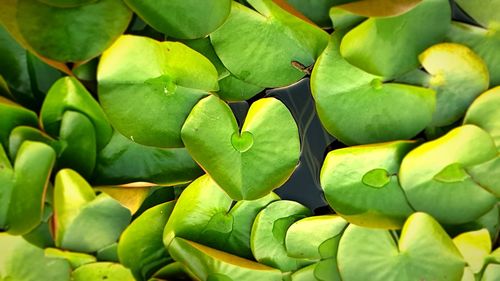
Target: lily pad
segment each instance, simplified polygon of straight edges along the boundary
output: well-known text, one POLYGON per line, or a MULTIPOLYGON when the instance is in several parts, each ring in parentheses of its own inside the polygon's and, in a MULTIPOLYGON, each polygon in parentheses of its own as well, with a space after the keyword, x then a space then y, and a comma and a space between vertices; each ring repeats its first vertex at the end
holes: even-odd
POLYGON ((121 263, 130 269, 137 280, 147 280, 152 274, 171 260, 163 244, 162 235, 165 225, 169 218, 176 202, 172 201, 166 203, 160 204, 147 210, 131 223, 125 230, 121 236, 118 246, 118 255, 121 263))
POLYGON ((103 280, 112 281, 136 281, 130 271, 120 264, 116 263, 104 262, 97 262, 84 265, 78 268, 72 272, 71 277, 71 281, 99 281, 103 280))
POLYGON ((330 7, 348 2, 352 2, 352 0, 284 0, 308 18, 321 27, 331 27, 331 23, 328 12, 330 7))
POLYGON ((500 30, 500 16, 498 12, 500 8, 500 1, 496 0, 478 0, 473 2, 465 0, 456 0, 456 2, 460 7, 463 10, 476 21, 484 27, 486 28, 500 30))
POLYGON ((287 250, 288 256, 296 258, 304 258, 312 260, 317 260, 331 258, 335 258, 337 254, 338 243, 343 232, 349 223, 341 217, 336 215, 323 215, 304 218, 293 223, 288 229, 286 233, 285 244, 287 250))
POLYGON ((17 235, 26 234, 35 228, 42 220, 45 199, 49 178, 54 165, 56 156, 54 150, 49 146, 45 144, 36 142, 27 141, 22 144, 12 166, 2 146, 0 148, 0 228, 12 234, 17 235))
POLYGON ((416 210, 426 212, 434 216, 438 221, 448 224, 458 224, 468 222, 476 219, 487 212, 496 204, 497 200, 486 188, 479 185, 467 172, 468 168, 488 161, 496 157, 497 151, 492 139, 487 132, 474 125, 465 125, 454 129, 438 139, 426 143, 409 152, 402 161, 399 176, 400 182, 409 202, 416 210))
POLYGON ((97 154, 96 166, 92 178, 94 183, 101 184, 123 184, 133 182, 148 182, 165 185, 174 185, 188 182, 200 176, 203 172, 201 169, 191 157, 185 148, 176 148, 166 149, 146 146, 136 143, 115 131, 112 137, 106 146, 101 150, 97 154))
POLYGON ((490 236, 488 230, 484 229, 480 229, 482 230, 467 232, 459 235, 452 240, 461 253, 468 265, 471 270, 475 273, 480 272, 485 264, 485 259, 490 253, 492 249, 492 245, 490 236))
POLYGON ((66 251, 55 248, 46 248, 44 251, 44 255, 49 258, 54 258, 63 259, 68 261, 72 269, 75 269, 85 264, 96 262, 96 257, 93 256, 88 254, 74 252, 66 251))
POLYGON ((460 119, 475 98, 489 87, 489 75, 487 67, 480 57, 468 48, 462 45, 451 43, 442 43, 433 46, 424 51, 419 57, 421 64, 430 75, 427 86, 436 91, 436 109, 430 126, 437 126, 439 127, 449 125, 460 119))
POLYGON ((302 268, 294 272, 291 276, 291 281, 342 281, 338 269, 336 258, 327 258, 329 259, 322 260, 318 262, 302 268))
POLYGON ((180 43, 172 42, 159 42, 149 38, 129 35, 125 35, 118 39, 103 55, 98 66, 98 92, 101 105, 115 128, 125 136, 140 144, 161 147, 183 147, 180 135, 181 127, 192 108, 201 98, 218 89, 217 79, 218 75, 216 70, 210 61, 195 51, 180 43))
POLYGON ((213 249, 191 241, 177 237, 172 240, 169 248, 169 252, 174 259, 180 262, 199 279, 213 281, 217 280, 222 281, 228 281, 232 280, 245 281, 263 280, 270 281, 282 281, 282 275, 279 270, 245 259, 217 250, 213 249))
POLYGON ((174 237, 181 237, 217 249, 246 258, 252 259, 252 253, 250 249, 250 238, 252 225, 258 213, 270 203, 280 199, 277 195, 273 193, 254 201, 242 201, 234 202, 208 175, 204 175, 193 182, 182 192, 166 225, 163 239, 164 243, 168 248, 174 237))
POLYGON ((300 154, 300 141, 297 126, 291 114, 285 105, 275 98, 264 98, 253 103, 240 130, 236 120, 230 108, 226 103, 215 96, 210 96, 201 100, 192 110, 182 128, 182 139, 187 149, 193 158, 233 200, 253 200, 264 196, 283 184, 290 177, 298 162, 300 154))
POLYGON ((392 236, 390 231, 366 228, 350 224, 344 233, 340 241, 338 257, 338 264, 342 280, 347 281, 367 280, 376 281, 400 281, 441 280, 460 281, 463 273, 465 264, 460 253, 446 233, 432 217, 424 213, 416 213, 409 217, 404 226, 400 237, 398 238, 392 236))
POLYGON ((121 0, 101 0, 75 7, 66 8, 58 7, 35 0, 7 0, 1 2, 0 8, 5 11, 0 18, 10 32, 23 46, 33 50, 42 57, 61 62, 82 62, 97 56, 112 44, 126 29, 132 16, 131 12, 121 0))
POLYGON ((19 236, 12 236, 5 233, 0 233, 0 247, 2 250, 0 257, 0 280, 33 281, 49 280, 70 281, 70 275, 71 269, 69 263, 63 259, 48 257, 44 255, 44 250, 37 247, 29 243, 19 236))
POLYGON ((72 170, 64 169, 59 171, 56 177, 54 191, 54 210, 55 242, 57 247, 80 252, 94 252, 115 242, 121 233, 129 223, 131 218, 130 211, 124 207, 118 202, 105 193, 96 196, 92 188, 82 177, 72 170))
POLYGON ((320 175, 321 185, 325 193, 325 197, 330 205, 340 215, 350 222, 361 226, 378 228, 399 229, 410 214, 414 212, 412 208, 408 203, 398 180, 399 166, 404 156, 417 145, 414 141, 397 141, 386 143, 352 147, 335 150, 330 152, 325 159, 320 175))
MULTIPOLYGON (((488 67, 490 78, 490 87, 496 86, 500 85, 500 57, 498 50, 500 47, 500 32, 492 29, 486 29, 463 23, 457 22, 453 22, 447 35, 447 41, 458 43, 469 47, 477 54, 481 57, 488 67)), ((477 6, 486 10, 487 8, 483 6, 477 6)))
POLYGON ((371 143, 402 139, 408 139, 413 137, 426 127, 430 123, 435 107, 435 94, 433 90, 402 84, 385 82, 385 78, 370 74, 348 63, 340 54, 339 47, 343 35, 343 31, 335 31, 332 36, 328 46, 316 63, 311 78, 311 90, 316 103, 316 110, 323 125, 328 132, 347 145, 371 143))
POLYGON ((489 90, 478 97, 472 104, 467 111, 464 120, 464 124, 472 124, 480 127, 486 131, 490 134, 494 141, 498 151, 500 151, 500 111, 498 110, 500 107, 500 87, 496 87, 489 90))
POLYGON ((0 111, 2 118, 0 118, 0 144, 7 148, 9 147, 8 144, 9 137, 13 129, 18 126, 25 125, 34 127, 38 127, 38 120, 37 116, 34 112, 23 107, 5 98, 0 96, 0 111))
MULTIPOLYGON (((451 9, 448 0, 423 0, 414 7, 401 15, 389 17, 371 17, 348 32, 343 39, 340 48, 340 53, 350 63, 370 73, 392 79, 419 66, 418 55, 428 47, 443 40, 449 28, 451 20, 451 9), (415 40, 416 33, 420 39, 415 40)), ((352 6, 360 5, 364 1, 346 4, 352 6)), ((410 6, 415 4, 410 2, 410 6)))
POLYGON ((277 87, 289 85, 297 81, 306 74, 292 65, 294 61, 305 67, 311 66, 327 44, 327 33, 320 29, 292 15, 271 0, 249 0, 248 2, 256 11, 234 1, 233 1, 230 15, 224 24, 209 36, 217 54, 224 65, 234 76, 248 83, 262 87, 277 87))
POLYGON ((251 239, 251 246, 252 252, 256 260, 263 264, 277 268, 284 272, 294 271, 311 263, 308 259, 294 258, 289 256, 285 245, 287 231, 292 224, 297 221, 310 215, 311 211, 304 206, 294 201, 282 200, 270 204, 257 215, 252 228, 251 239))
POLYGON ((182 39, 192 39, 204 37, 214 31, 225 21, 229 14, 231 9, 231 0, 215 0, 209 1, 187 0, 170 0, 166 1, 146 0, 125 0, 128 6, 136 13, 147 23, 157 30, 171 37, 182 39))

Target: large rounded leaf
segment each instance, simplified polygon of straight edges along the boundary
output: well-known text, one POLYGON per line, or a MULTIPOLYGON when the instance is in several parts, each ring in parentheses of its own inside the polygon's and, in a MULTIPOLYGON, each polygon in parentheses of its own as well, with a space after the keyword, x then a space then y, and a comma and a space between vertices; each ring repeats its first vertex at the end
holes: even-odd
POLYGON ((62 62, 79 62, 88 60, 99 55, 117 39, 125 30, 133 14, 121 0, 100 0, 80 6, 67 8, 50 5, 37 0, 6 0, 1 2, 0 8, 5 11, 0 18, 7 28, 21 44, 27 46, 38 54, 49 59, 62 62))
POLYGON ((107 262, 98 262, 84 265, 78 268, 72 272, 71 279, 73 281, 99 281, 103 280, 112 281, 136 281, 131 273, 131 272, 120 264, 107 262))
POLYGON ((292 65, 298 63, 305 67, 311 66, 327 44, 327 33, 316 27, 288 13, 271 0, 250 0, 248 1, 258 12, 233 1, 231 13, 226 21, 220 28, 210 35, 211 41, 217 54, 227 69, 238 78, 246 82, 263 87, 278 87, 293 84, 306 74, 292 65))
POLYGON ((418 55, 428 47, 441 41, 445 36, 451 21, 451 10, 448 0, 424 0, 406 13, 394 17, 370 18, 348 32, 342 41, 340 48, 341 54, 350 63, 372 74, 392 78, 411 70, 418 66, 418 55), (414 40, 417 33, 419 40, 414 40))
POLYGON ((477 98, 472 104, 467 111, 464 121, 465 124, 472 124, 480 127, 489 133, 492 137, 494 141, 498 151, 500 151, 500 87, 496 87, 484 93, 477 98))
POLYGON ((193 109, 182 128, 182 140, 191 155, 214 180, 232 198, 236 200, 250 200, 262 197, 281 185, 289 178, 298 163, 300 152, 300 142, 297 126, 291 114, 285 105, 275 98, 267 98, 261 99, 252 104, 240 132, 235 118, 230 108, 226 103, 215 96, 209 96, 200 101, 193 109))
POLYGON ((344 233, 340 241, 338 257, 338 264, 341 276, 343 281, 402 281, 441 280, 460 281, 464 270, 465 263, 456 247, 446 233, 434 219, 425 213, 415 213, 406 221, 399 239, 393 236, 390 231, 366 228, 350 224, 344 233))
POLYGON ((132 140, 141 144, 162 147, 183 147, 180 135, 180 129, 190 111, 199 99, 218 89, 217 80, 217 71, 208 59, 182 44, 174 42, 160 42, 144 37, 124 35, 103 54, 98 67, 98 92, 101 105, 115 128, 121 133, 132 140))
POLYGON ((362 226, 380 228, 389 228, 396 229, 401 228, 405 220, 414 211, 408 203, 399 183, 398 178, 399 167, 403 158, 411 149, 415 147, 416 143, 411 141, 398 141, 387 143, 352 147, 335 150, 329 153, 324 162, 320 176, 321 184, 328 202, 336 212, 350 222, 362 226))
POLYGON ((164 243, 168 248, 174 237, 181 237, 217 249, 246 258, 252 258, 252 254, 250 248, 250 238, 252 226, 255 218, 260 210, 273 201, 279 200, 279 197, 273 193, 254 201, 240 201, 235 203, 208 175, 204 175, 196 180, 191 184, 182 192, 166 225, 164 233, 164 243))
POLYGON ((19 236, 11 236, 4 233, 0 233, 0 247, 2 250, 0 257, 0 280, 31 281, 51 280, 64 281, 69 281, 71 269, 69 263, 63 259, 48 257, 44 256, 44 250, 37 247, 29 243, 19 236))
POLYGON ((229 14, 231 9, 232 0, 213 0, 209 1, 191 0, 125 0, 128 6, 132 9, 147 23, 159 31, 173 37, 181 39, 191 39, 204 37, 215 30, 225 21, 229 14))
POLYGON ((419 57, 420 62, 427 72, 431 74, 429 78, 427 86, 436 91, 436 109, 430 126, 444 126, 449 125, 461 118, 469 106, 475 98, 489 87, 489 75, 487 67, 480 57, 468 48, 462 45, 450 43, 442 43, 433 46, 424 51, 419 57))
POLYGON ((124 184, 132 182, 150 182, 165 185, 174 185, 189 182, 204 173, 191 157, 185 148, 176 148, 166 149, 146 146, 136 143, 115 131, 112 137, 106 146, 97 153, 97 161, 93 176, 93 182, 100 184, 124 184))
POLYGON ((282 281, 282 275, 280 271, 276 269, 220 251, 202 245, 191 241, 177 237, 173 239, 168 251, 174 259, 180 262, 196 277, 200 280, 213 280, 228 281, 232 280, 245 281, 265 280, 268 281, 282 281))
POLYGON ((306 259, 290 257, 287 252, 285 245, 286 234, 289 227, 295 222, 311 214, 309 209, 299 203, 292 201, 283 200, 271 203, 257 215, 252 228, 251 239, 251 246, 252 252, 256 260, 263 264, 277 268, 284 272, 294 271, 306 265, 313 262, 306 259))
POLYGON ((492 139, 487 132, 474 125, 465 125, 452 130, 442 137, 424 144, 408 153, 402 162, 399 175, 400 183, 406 194, 409 202, 416 210, 427 212, 435 217, 438 221, 448 224, 458 224, 468 222, 478 218, 492 208, 497 201, 496 197, 488 191, 487 187, 480 186, 469 174, 467 169, 471 167, 494 159, 498 154, 492 139))
POLYGON ((384 83, 384 78, 370 74, 348 63, 341 55, 339 49, 342 33, 338 31, 332 35, 328 46, 316 63, 311 78, 311 90, 316 103, 316 109, 322 123, 328 132, 344 143, 351 145, 356 144, 370 143, 412 138, 429 124, 433 115, 435 103, 435 95, 433 90, 407 85, 392 83, 384 83))
POLYGON ((147 210, 131 223, 125 230, 121 236, 118 246, 118 254, 121 264, 129 268, 138 280, 147 280, 156 271, 163 266, 167 264, 170 260, 168 253, 163 245, 162 234, 166 223, 174 207, 175 201, 160 204, 147 210))

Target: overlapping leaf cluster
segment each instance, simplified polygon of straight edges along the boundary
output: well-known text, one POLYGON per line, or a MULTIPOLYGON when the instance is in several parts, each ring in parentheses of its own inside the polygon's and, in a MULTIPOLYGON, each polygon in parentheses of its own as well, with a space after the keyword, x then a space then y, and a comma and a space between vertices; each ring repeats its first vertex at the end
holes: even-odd
POLYGON ((461 1, 435 0, 312 0, 308 1, 232 0, 4 0, 0 4, 0 230, 0 280, 292 280, 296 281, 498 280, 500 276, 500 251, 495 249, 500 228, 500 12, 500 0, 461 1), (325 130, 346 146, 327 152, 319 179, 332 213, 317 215, 298 202, 282 199, 273 192, 291 177, 301 156, 301 137, 294 117, 280 99, 258 95, 266 89, 288 86, 308 75, 318 116, 325 130), (244 121, 235 117, 229 103, 244 101, 251 103, 244 121), (459 14, 469 19, 470 24, 451 20, 459 14))

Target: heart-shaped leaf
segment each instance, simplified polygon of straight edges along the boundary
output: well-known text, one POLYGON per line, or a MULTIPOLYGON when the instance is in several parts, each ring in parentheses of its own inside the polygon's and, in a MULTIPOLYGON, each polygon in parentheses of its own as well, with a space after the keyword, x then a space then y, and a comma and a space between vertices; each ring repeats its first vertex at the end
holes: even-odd
POLYGON ((465 264, 459 252, 452 241, 438 223, 430 216, 424 213, 415 213, 409 217, 404 226, 399 240, 392 236, 390 231, 366 228, 350 224, 344 233, 340 241, 338 256, 338 265, 342 280, 347 281, 367 280, 376 281, 397 281, 404 280, 408 281, 433 280, 444 280, 457 281, 461 280, 465 264))
POLYGON ((296 258, 304 258, 312 260, 318 260, 336 257, 337 253, 338 243, 343 232, 348 224, 344 219, 336 215, 323 215, 304 218, 293 223, 288 229, 286 233, 285 244, 287 250, 288 256, 296 258))
POLYGON ((424 51, 419 57, 420 62, 427 72, 431 74, 429 78, 427 86, 436 91, 436 109, 430 126, 444 126, 449 125, 461 118, 469 106, 476 97, 487 89, 489 85, 489 76, 487 67, 484 63, 481 58, 468 48, 462 45, 451 43, 442 43, 433 46, 424 51))
POLYGON ((217 71, 208 59, 182 44, 173 42, 160 42, 144 37, 125 35, 116 41, 103 55, 100 61, 98 71, 98 92, 101 105, 115 128, 121 133, 133 141, 141 144, 162 147, 183 147, 180 135, 180 130, 188 114, 199 99, 218 89, 217 80, 217 71))
POLYGON ((489 90, 478 97, 472 104, 467 111, 464 120, 464 124, 472 124, 480 127, 486 131, 490 134, 494 141, 498 151, 500 151, 500 111, 497 109, 500 108, 500 87, 496 87, 489 90))
POLYGON ((132 13, 121 0, 101 0, 76 7, 64 8, 50 5, 37 0, 7 0, 1 2, 0 7, 6 11, 0 18, 10 32, 22 46, 32 49, 41 56, 60 62, 78 62, 85 61, 97 56, 108 47, 124 32, 131 18, 132 13))
POLYGON ((128 6, 142 18, 147 23, 159 31, 173 37, 181 39, 191 39, 204 37, 214 31, 225 21, 229 14, 231 9, 231 0, 215 0, 209 1, 187 0, 170 0, 166 1, 148 0, 125 0, 128 6))
POLYGON ((92 263, 81 266, 71 273, 71 281, 95 281, 99 280, 116 281, 136 281, 130 271, 120 264, 116 263, 104 262, 98 262, 96 263, 92 263))
POLYGON ((118 253, 120 261, 123 265, 129 268, 138 280, 147 280, 156 271, 163 266, 167 264, 170 260, 168 253, 163 245, 162 236, 163 231, 166 224, 174 207, 175 201, 160 204, 149 209, 142 214, 129 225, 124 231, 120 238, 118 246, 118 253))
POLYGON ((44 256, 44 250, 37 247, 29 243, 19 236, 11 236, 5 233, 0 233, 0 247, 2 250, 0 257, 0 280, 33 281, 49 280, 70 281, 70 275, 71 269, 69 264, 66 260, 44 256))
POLYGON ((275 98, 264 98, 252 103, 240 132, 236 120, 227 104, 215 96, 209 96, 198 102, 191 112, 182 128, 182 139, 187 149, 191 155, 213 179, 233 200, 253 200, 264 196, 281 185, 290 177, 298 162, 300 153, 300 142, 297 126, 291 114, 285 105, 275 98))
POLYGON ((306 259, 295 258, 291 257, 287 254, 287 250, 285 246, 286 233, 290 226, 295 222, 311 214, 310 210, 297 202, 285 200, 280 200, 270 204, 257 215, 252 228, 251 239, 251 246, 252 252, 256 260, 263 264, 277 268, 284 272, 294 271, 313 262, 306 259))
POLYGON ((54 218, 55 238, 56 246, 66 249, 82 252, 93 252, 114 243, 130 221, 131 216, 130 211, 108 195, 104 193, 96 196, 92 188, 82 177, 72 170, 66 169, 62 169, 56 176, 54 191, 54 218))
POLYGON ((231 13, 225 23, 209 36, 217 54, 224 65, 230 72, 238 78, 248 83, 262 87, 276 87, 289 85, 297 81, 306 74, 293 66, 294 62, 306 67, 311 66, 327 44, 327 33, 316 27, 288 13, 271 0, 251 0, 247 1, 257 10, 253 10, 233 1, 231 13))
POLYGON ((340 55, 339 48, 343 32, 335 31, 332 36, 328 46, 316 63, 311 78, 311 90, 316 103, 316 109, 321 122, 328 132, 344 143, 351 145, 355 144, 381 142, 399 139, 407 139, 413 137, 428 125, 432 118, 435 104, 435 95, 433 90, 407 85, 392 83, 384 83, 384 78, 372 75, 350 64, 340 55))
POLYGON ((324 161, 320 176, 321 184, 328 202, 336 212, 350 222, 362 226, 370 227, 396 229, 401 228, 405 220, 414 211, 409 205, 398 181, 399 166, 403 158, 417 144, 412 141, 398 141, 387 143, 352 147, 335 150, 330 152, 324 161))
MULTIPOLYGON (((496 86, 500 85, 500 57, 498 50, 500 47, 500 32, 498 32, 493 29, 486 29, 459 22, 453 22, 447 34, 447 40, 470 47, 474 52, 480 56, 488 67, 490 78, 490 86, 496 86)), ((485 6, 478 5, 481 9, 488 10, 485 6)))
POLYGON ((177 261, 181 262, 194 276, 200 280, 216 280, 227 281, 231 280, 252 281, 257 280, 282 281, 282 275, 279 270, 248 260, 222 252, 182 238, 175 237, 169 247, 169 251, 172 257, 177 261))
POLYGON ((44 204, 48 181, 56 156, 54 150, 49 146, 45 144, 36 142, 26 141, 21 146, 17 154, 13 166, 10 162, 2 146, 0 146, 0 228, 16 235, 25 234, 32 230, 41 222, 44 209, 44 204))
POLYGON ((115 131, 112 137, 106 146, 97 153, 97 161, 93 176, 93 182, 100 184, 123 184, 133 182, 150 182, 170 186, 188 182, 200 176, 203 172, 189 154, 185 148, 175 148, 167 149, 145 146, 134 142, 115 131))
MULTIPOLYGON (((451 10, 448 0, 423 0, 407 12, 397 16, 383 18, 370 18, 354 28, 345 35, 340 46, 340 51, 343 57, 350 63, 372 74, 383 76, 390 79, 418 67, 418 55, 428 47, 443 40, 450 25, 451 19, 451 10), (415 41, 415 34, 419 34, 419 39, 415 41)), ((365 2, 346 4, 352 6, 361 5, 365 2)), ((387 9, 380 9, 386 11, 387 9)))
POLYGON ((487 132, 474 125, 465 125, 452 130, 442 137, 419 146, 406 155, 402 162, 399 175, 400 183, 407 196, 409 202, 416 210, 427 212, 435 217, 438 221, 448 224, 458 224, 468 222, 478 218, 492 208, 497 201, 496 197, 488 191, 487 187, 480 186, 466 171, 469 167, 489 161, 497 156, 497 151, 492 139, 487 132))
POLYGON ((164 233, 164 243, 168 248, 174 237, 180 237, 237 255, 241 257, 252 258, 252 254, 250 248, 250 237, 253 222, 259 211, 271 202, 280 199, 277 195, 273 193, 254 201, 240 201, 235 203, 208 175, 204 175, 193 182, 182 192, 166 225, 164 233))

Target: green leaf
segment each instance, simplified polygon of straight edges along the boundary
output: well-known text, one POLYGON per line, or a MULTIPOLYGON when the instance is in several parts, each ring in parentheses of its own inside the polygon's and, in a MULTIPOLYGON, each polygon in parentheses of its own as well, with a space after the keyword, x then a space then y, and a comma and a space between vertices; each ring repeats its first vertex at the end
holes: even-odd
POLYGON ((209 96, 196 104, 183 126, 182 131, 182 139, 189 153, 227 194, 235 200, 253 200, 264 196, 284 183, 290 176, 298 163, 300 152, 300 141, 297 126, 291 114, 285 105, 275 98, 266 98, 258 100, 251 105, 243 125, 240 130, 229 106, 224 102, 215 96, 209 96), (240 138, 243 133, 244 139, 240 138))
POLYGON ((460 281, 464 270, 465 263, 456 247, 446 233, 434 219, 425 213, 416 213, 409 217, 404 226, 400 237, 397 241, 389 231, 366 228, 350 224, 344 233, 340 241, 338 257, 338 266, 342 280, 349 281, 365 280, 378 281, 423 280, 441 280, 460 281))
POLYGON ((285 246, 286 233, 290 226, 295 222, 311 214, 310 210, 297 202, 285 200, 281 200, 270 204, 260 212, 255 219, 252 229, 251 238, 251 246, 252 252, 256 260, 263 264, 277 268, 284 272, 294 271, 312 262, 306 259, 290 257, 285 246))
POLYGON ((121 0, 101 0, 76 7, 64 8, 49 5, 37 0, 7 0, 1 2, 0 8, 5 11, 0 18, 14 38, 24 47, 34 50, 40 56, 53 60, 63 62, 82 62, 96 57, 112 44, 125 30, 132 16, 131 12, 121 0))
POLYGON ((3 147, 8 148, 8 142, 11 132, 14 128, 18 126, 25 125, 34 127, 38 127, 38 120, 37 116, 33 111, 26 109, 15 103, 5 98, 0 96, 0 111, 2 118, 0 118, 0 143, 3 147))
POLYGON ((96 262, 96 257, 93 256, 88 254, 66 251, 55 248, 46 248, 44 251, 44 255, 49 258, 56 258, 66 260, 68 261, 72 269, 75 269, 85 264, 96 262))
POLYGON ((330 7, 352 1, 353 0, 286 0, 287 4, 288 3, 308 18, 321 27, 331 27, 331 22, 329 16, 329 11, 330 7))
POLYGON ((480 127, 486 131, 490 134, 494 141, 498 151, 500 151, 500 111, 497 109, 500 108, 500 86, 495 88, 491 89, 479 96, 472 104, 467 111, 464 120, 464 124, 472 124, 480 127))
POLYGON ((470 268, 474 273, 480 272, 485 264, 485 259, 490 253, 492 249, 492 245, 490 236, 488 230, 484 229, 480 229, 482 230, 467 232, 459 235, 453 239, 454 243, 459 250, 462 255, 470 268))
POLYGON ((204 37, 218 28, 226 19, 230 12, 232 1, 228 0, 196 1, 198 0, 171 0, 167 1, 145 0, 125 0, 128 6, 136 13, 147 23, 157 30, 171 37, 182 39, 191 39, 204 37))
POLYGON ((238 78, 248 83, 262 87, 277 87, 289 85, 297 81, 306 74, 294 67, 292 63, 297 62, 305 67, 311 66, 327 44, 327 33, 316 27, 288 13, 271 0, 250 0, 249 2, 256 11, 246 7, 233 1, 231 13, 225 23, 218 29, 210 35, 211 42, 217 54, 224 65, 230 72, 238 78))
POLYGON ((412 141, 397 141, 386 143, 352 147, 335 150, 330 152, 324 161, 320 176, 321 184, 328 202, 332 208, 349 222, 362 226, 380 228, 396 229, 401 228, 405 220, 414 211, 407 202, 398 180, 399 166, 403 158, 417 144, 412 141))
POLYGON ((317 260, 336 257, 338 244, 342 233, 348 224, 344 219, 336 215, 323 215, 321 216, 314 216, 301 219, 292 224, 286 232, 285 245, 288 256, 296 258, 304 258, 312 260, 317 260))
MULTIPOLYGON (((418 67, 418 55, 428 47, 443 40, 449 28, 451 20, 451 10, 448 0, 422 0, 419 4, 407 12, 397 16, 383 18, 371 17, 347 33, 340 46, 340 53, 350 63, 370 73, 388 78, 393 78, 418 67), (419 34, 418 40, 415 40, 415 34, 419 34)), ((346 5, 359 5, 354 3, 346 5)), ((386 11, 387 9, 380 9, 386 11)))
POLYGON ((9 161, 3 147, 0 147, 0 223, 0 227, 12 234, 18 235, 25 234, 31 231, 41 222, 44 208, 44 201, 47 189, 48 179, 51 173, 55 160, 55 153, 51 147, 45 144, 36 142, 26 141, 21 146, 17 154, 13 167, 9 161))
POLYGON ((116 263, 104 262, 99 262, 95 263, 92 263, 81 266, 72 272, 71 279, 73 281, 99 281, 103 280, 112 281, 135 281, 135 280, 130 271, 124 267, 120 264, 116 263))
MULTIPOLYGON (((81 113, 81 117, 73 117, 70 119, 86 117, 89 121, 78 121, 81 122, 86 122, 90 121, 95 131, 95 136, 97 149, 101 149, 107 144, 113 133, 112 128, 107 119, 103 111, 97 102, 80 82, 75 77, 64 77, 54 83, 47 94, 41 110, 40 117, 43 128, 51 135, 56 137, 62 134, 70 134, 66 130, 71 130, 73 126, 69 128, 63 128, 64 116, 66 111, 73 111, 81 113)), ((89 136, 87 141, 92 141, 93 137, 89 136)), ((86 133, 91 129, 89 128, 86 133)))
POLYGON ((173 240, 169 248, 169 252, 173 258, 183 264, 193 275, 201 280, 220 281, 236 280, 241 281, 252 281, 256 280, 277 281, 282 281, 282 275, 280 271, 276 269, 220 251, 202 245, 191 241, 176 237, 173 240))
POLYGON ((79 175, 74 171, 67 169, 62 169, 56 176, 56 181, 54 189, 54 214, 55 236, 56 246, 66 249, 81 252, 94 252, 102 248, 114 243, 130 221, 131 216, 130 211, 108 195, 103 193, 97 197, 89 184, 79 175))
POLYGON ((430 126, 437 126, 439 127, 449 125, 459 120, 476 97, 483 92, 489 87, 489 75, 487 67, 480 57, 468 48, 462 45, 451 43, 442 43, 433 46, 424 51, 419 57, 421 64, 430 75, 428 83, 428 87, 436 91, 436 109, 430 126))
POLYGON ((311 90, 315 100, 317 113, 323 125, 328 132, 347 145, 371 143, 402 139, 408 139, 413 137, 427 126, 432 118, 435 105, 435 95, 433 90, 408 85, 393 83, 383 83, 384 78, 370 74, 348 63, 340 54, 339 48, 343 32, 335 31, 332 36, 328 46, 316 63, 311 78, 311 90))
POLYGON ((394 0, 390 1, 384 0, 362 0, 360 1, 342 1, 344 2, 349 2, 337 7, 339 8, 348 11, 351 13, 360 15, 368 17, 392 17, 401 15, 409 11, 422 2, 422 0, 394 0))
POLYGON ((160 204, 147 210, 136 219, 125 229, 120 238, 118 245, 118 254, 120 262, 131 270, 136 279, 141 280, 148 280, 153 274, 156 271, 168 263, 171 259, 163 244, 162 236, 165 225, 168 221, 175 204, 175 201, 160 204))
POLYGON ((277 195, 273 193, 254 201, 242 201, 234 202, 208 175, 204 175, 193 182, 182 192, 165 227, 163 239, 165 244, 168 248, 174 237, 181 237, 204 245, 246 258, 252 259, 252 253, 250 247, 250 238, 252 225, 259 211, 263 209, 267 204, 280 199, 277 195))
POLYGON ((454 129, 438 139, 426 143, 409 152, 402 161, 399 175, 400 183, 407 196, 409 202, 416 210, 426 212, 434 216, 438 221, 448 224, 458 224, 473 221, 490 210, 497 201, 496 197, 487 190, 465 174, 462 168, 466 169, 472 166, 486 162, 496 157, 497 152, 492 139, 487 132, 474 125, 465 125, 454 129))
POLYGON ((456 0, 456 2, 460 7, 463 10, 476 21, 484 27, 489 29, 493 29, 500 30, 500 16, 498 12, 500 8, 500 1, 496 0, 478 0, 473 2, 465 0, 456 0))
POLYGON ((51 280, 64 281, 70 281, 70 275, 71 269, 69 264, 66 260, 44 256, 44 250, 37 247, 29 243, 19 236, 11 236, 5 233, 0 233, 0 247, 2 250, 0 257, 0 280, 31 281, 51 280))
POLYGON ((103 54, 98 67, 98 77, 99 99, 102 106, 114 127, 121 133, 135 142, 146 145, 161 147, 183 147, 180 135, 180 130, 187 116, 196 102, 213 91, 218 90, 217 79, 217 71, 210 61, 200 54, 180 43, 172 42, 158 42, 152 39, 144 37, 124 35, 103 54))
POLYGON ((189 154, 185 148, 175 148, 167 149, 145 146, 134 142, 115 131, 112 137, 106 146, 97 153, 97 164, 92 178, 95 183, 102 184, 123 184, 133 182, 150 182, 165 185, 175 185, 189 182, 202 174, 203 172, 189 154))
MULTIPOLYGON (((490 76, 490 87, 496 86, 500 85, 500 57, 498 50, 500 47, 500 33, 492 29, 486 29, 463 23, 457 22, 453 22, 448 32, 446 40, 449 41, 465 45, 472 49, 476 54, 480 56, 488 68, 490 76)), ((478 5, 482 9, 486 9, 485 7, 478 5)))

